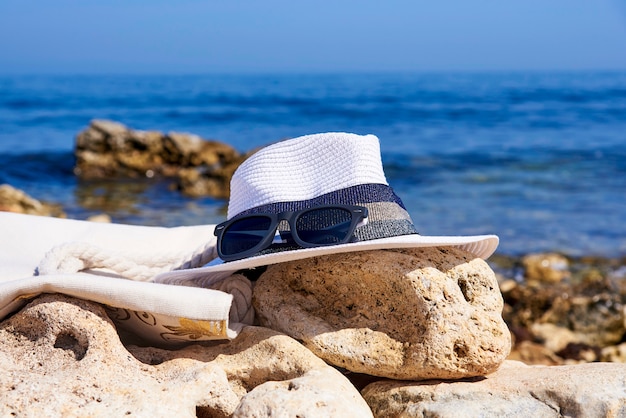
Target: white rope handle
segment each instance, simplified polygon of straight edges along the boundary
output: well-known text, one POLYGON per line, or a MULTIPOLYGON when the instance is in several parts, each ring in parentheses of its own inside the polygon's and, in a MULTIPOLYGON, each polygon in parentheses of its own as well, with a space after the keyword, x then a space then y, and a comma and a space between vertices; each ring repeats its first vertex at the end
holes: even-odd
MULTIPOLYGON (((82 242, 67 243, 52 248, 44 257, 37 268, 38 275, 65 273, 73 273, 90 269, 106 269, 114 272, 125 278, 137 281, 150 281, 155 275, 168 271, 200 267, 217 257, 215 237, 192 253, 169 255, 165 254, 146 256, 136 255, 132 257, 128 255, 104 249, 93 244, 82 242)), ((239 323, 254 324, 254 310, 252 306, 252 284, 244 275, 235 274, 217 282, 201 281, 204 287, 225 292, 233 295, 233 302, 230 312, 230 320, 239 323)))
POLYGON ((162 254, 147 256, 131 256, 117 252, 110 251, 89 243, 81 242, 66 243, 52 248, 44 257, 37 269, 38 275, 58 273, 72 273, 84 270, 100 268, 111 270, 123 277, 138 281, 148 281, 158 273, 175 270, 199 267, 217 257, 214 238, 192 253, 170 255, 162 254))

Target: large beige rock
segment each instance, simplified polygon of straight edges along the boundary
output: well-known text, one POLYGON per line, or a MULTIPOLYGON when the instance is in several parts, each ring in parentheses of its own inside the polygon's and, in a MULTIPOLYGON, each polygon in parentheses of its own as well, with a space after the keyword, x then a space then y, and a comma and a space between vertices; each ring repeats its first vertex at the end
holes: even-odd
POLYGON ((0 416, 41 417, 53 416, 74 417, 97 416, 169 416, 184 417, 269 416, 371 416, 371 411, 358 392, 341 373, 326 364, 293 339, 266 328, 246 327, 236 340, 187 347, 179 350, 163 350, 155 348, 123 345, 115 328, 100 305, 59 295, 45 295, 36 299, 19 312, 0 323, 0 416))
POLYGON ((253 302, 261 324, 287 334, 301 341, 316 354, 328 362, 355 372, 398 379, 458 378, 483 375, 495 371, 510 352, 511 335, 501 316, 503 302, 494 273, 483 259, 475 259, 469 253, 453 248, 425 248, 405 250, 384 250, 333 255, 273 265, 260 277, 254 290, 253 302))
POLYGON ((243 418, 258 417, 304 417, 311 418, 346 417, 365 418, 373 416, 369 407, 349 381, 336 370, 329 367, 317 367, 299 377, 286 380, 269 380, 252 389, 243 399, 235 411, 234 416, 243 418))
POLYGON ((240 399, 240 403, 234 413, 235 417, 295 416, 318 417, 371 417, 371 411, 359 393, 346 377, 320 359, 292 338, 267 328, 255 327, 246 327, 234 341, 211 347, 196 345, 173 351, 147 347, 129 347, 130 352, 145 364, 163 364, 184 358, 217 365, 226 373, 230 386, 240 399))
POLYGON ((442 418, 475 417, 490 418, 513 417, 614 417, 626 417, 626 364, 598 363, 561 366, 528 366, 516 361, 506 361, 498 371, 485 377, 453 382, 437 380, 409 383, 405 381, 381 381, 370 384, 361 392, 377 417, 437 417, 442 418))

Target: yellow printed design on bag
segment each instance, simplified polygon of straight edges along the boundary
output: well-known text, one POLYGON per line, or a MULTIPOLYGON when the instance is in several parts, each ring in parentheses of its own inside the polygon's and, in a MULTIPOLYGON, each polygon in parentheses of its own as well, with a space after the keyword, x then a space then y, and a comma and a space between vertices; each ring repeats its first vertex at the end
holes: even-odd
POLYGON ((165 325, 163 326, 172 332, 160 334, 164 340, 175 340, 179 339, 184 340, 199 340, 207 338, 223 337, 227 337, 227 320, 214 321, 194 320, 184 318, 178 318, 180 326, 165 325))

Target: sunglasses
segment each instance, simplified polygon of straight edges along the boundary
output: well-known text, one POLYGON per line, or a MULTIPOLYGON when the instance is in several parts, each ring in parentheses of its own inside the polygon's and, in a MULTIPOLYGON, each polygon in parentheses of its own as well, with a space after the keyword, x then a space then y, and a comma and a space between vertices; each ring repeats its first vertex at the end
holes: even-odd
POLYGON ((292 242, 303 248, 308 248, 348 243, 357 227, 366 223, 368 214, 367 208, 361 206, 347 205, 325 205, 296 211, 287 211, 279 213, 262 213, 237 216, 216 226, 214 233, 217 237, 217 249, 219 257, 225 261, 232 261, 248 257, 268 248, 273 244, 281 244, 292 242), (290 227, 290 231, 277 232, 278 224, 282 221, 287 221, 290 227))

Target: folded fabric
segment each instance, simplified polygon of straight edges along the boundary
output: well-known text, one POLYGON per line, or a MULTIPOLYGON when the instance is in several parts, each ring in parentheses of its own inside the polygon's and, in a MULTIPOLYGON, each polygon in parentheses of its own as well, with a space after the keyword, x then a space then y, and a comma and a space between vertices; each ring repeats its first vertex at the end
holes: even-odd
POLYGON ((98 223, 0 212, 0 320, 23 306, 28 300, 42 293, 60 293, 97 302, 106 306, 112 319, 119 325, 155 344, 235 338, 243 325, 252 323, 254 315, 251 305, 251 282, 241 275, 231 275, 184 283, 154 283, 153 277, 162 272, 178 268, 188 268, 205 264, 215 253, 214 248, 213 225, 167 228, 98 223))

